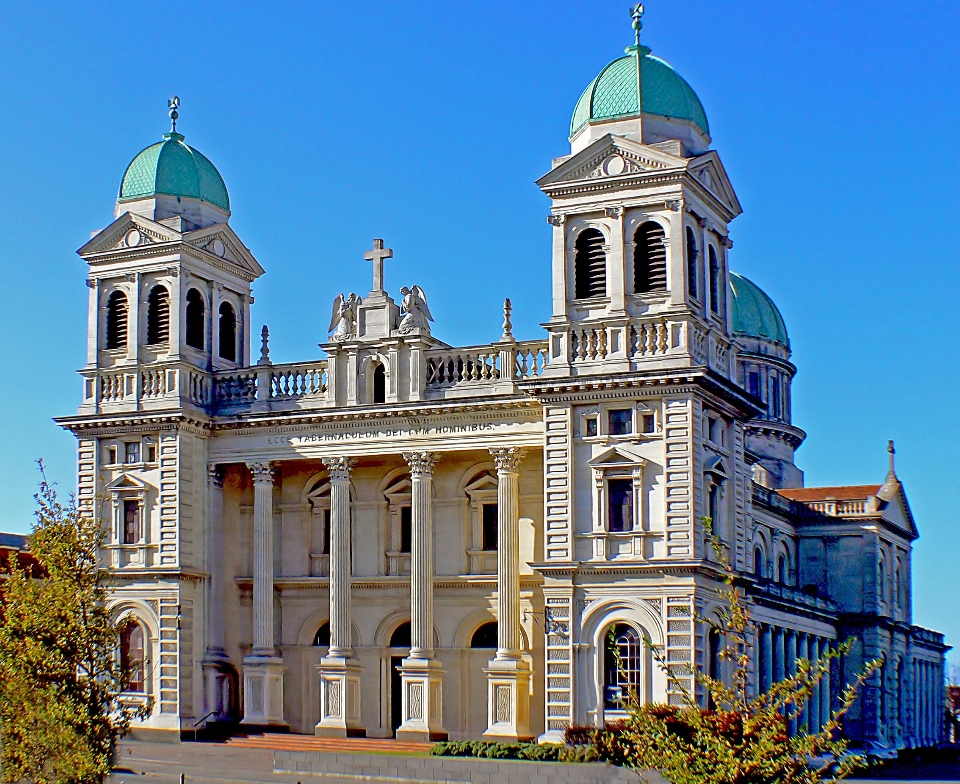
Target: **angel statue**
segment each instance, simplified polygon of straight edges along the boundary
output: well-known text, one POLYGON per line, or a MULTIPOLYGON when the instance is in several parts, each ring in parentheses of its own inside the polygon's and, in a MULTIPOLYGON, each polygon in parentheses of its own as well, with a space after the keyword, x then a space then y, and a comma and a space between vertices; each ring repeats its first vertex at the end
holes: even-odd
POLYGON ((401 287, 401 293, 403 297, 401 304, 401 310, 404 314, 399 323, 397 331, 401 334, 408 334, 416 330, 426 335, 430 334, 429 322, 433 321, 424 292, 417 284, 411 288, 401 287))
POLYGON ((337 297, 333 305, 332 315, 328 332, 333 332, 332 340, 336 342, 342 342, 356 338, 357 308, 360 302, 360 298, 355 293, 351 293, 347 299, 341 292, 337 297))

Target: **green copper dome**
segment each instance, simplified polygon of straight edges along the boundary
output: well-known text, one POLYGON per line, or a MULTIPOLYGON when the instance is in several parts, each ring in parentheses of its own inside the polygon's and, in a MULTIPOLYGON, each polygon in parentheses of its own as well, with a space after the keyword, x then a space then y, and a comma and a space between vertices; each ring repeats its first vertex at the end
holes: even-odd
MULTIPOLYGON (((589 121, 635 116, 639 113, 636 66, 636 46, 627 47, 627 55, 609 63, 587 87, 578 101, 570 124, 570 137, 574 136, 589 121)), ((650 54, 650 49, 643 45, 641 65, 643 103, 643 113, 692 122, 705 136, 709 137, 709 125, 701 102, 691 87, 667 62, 650 54)))
POLYGON ((185 144, 182 134, 173 132, 164 134, 163 141, 149 146, 137 155, 125 170, 117 201, 122 202, 151 197, 157 194, 198 199, 229 213, 229 196, 223 179, 211 161, 198 151, 185 144))
POLYGON ((785 323, 776 305, 766 293, 748 279, 731 271, 730 280, 732 299, 732 329, 735 334, 768 341, 780 345, 789 350, 790 344, 785 323))

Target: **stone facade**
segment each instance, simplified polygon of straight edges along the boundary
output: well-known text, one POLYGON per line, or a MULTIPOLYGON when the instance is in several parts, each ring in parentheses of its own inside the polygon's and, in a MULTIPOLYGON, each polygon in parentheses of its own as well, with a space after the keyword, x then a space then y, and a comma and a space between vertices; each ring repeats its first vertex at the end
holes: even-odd
POLYGON ((622 715, 615 696, 633 685, 644 702, 679 701, 641 639, 660 647, 683 684, 692 665, 723 674, 703 618, 717 612, 720 575, 700 521, 709 515, 744 582, 757 625, 754 687, 784 675, 797 657, 815 658, 852 634, 855 652, 820 690, 802 720, 815 728, 834 704, 840 686, 862 661, 881 655, 887 663, 848 721, 848 732, 902 747, 934 743, 942 737, 943 636, 912 626, 910 553, 917 531, 894 467, 881 486, 806 489, 792 456, 805 434, 791 422, 789 395, 794 372, 786 336, 739 328, 746 306, 730 279, 728 224, 742 211, 717 151, 687 147, 688 130, 640 117, 591 120, 538 184, 552 201, 552 309, 541 340, 515 341, 507 301, 501 339, 486 345, 453 348, 437 338, 424 289, 404 286, 399 305, 384 289, 384 265, 393 253, 378 240, 367 254, 375 269, 371 293, 337 297, 322 359, 274 365, 264 327, 258 361, 252 361, 251 285, 264 271, 231 228, 225 210, 160 193, 117 205, 116 220, 78 251, 89 264, 88 352, 79 413, 58 421, 78 437, 78 503, 109 530, 104 556, 116 579, 112 605, 143 627, 143 690, 155 698, 154 712, 136 731, 174 738, 198 725, 230 720, 310 734, 559 740, 570 724, 599 724, 622 715), (627 658, 629 684, 611 663, 613 644, 627 658))

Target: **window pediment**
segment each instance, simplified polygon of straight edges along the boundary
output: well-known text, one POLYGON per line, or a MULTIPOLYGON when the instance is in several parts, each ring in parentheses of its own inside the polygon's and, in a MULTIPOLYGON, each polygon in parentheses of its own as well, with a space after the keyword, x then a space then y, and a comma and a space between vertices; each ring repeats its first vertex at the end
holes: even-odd
POLYGON ((148 485, 137 477, 133 475, 124 473, 106 486, 105 490, 109 492, 146 492, 148 485))
POLYGON ((589 465, 596 470, 608 469, 621 467, 626 468, 641 468, 646 465, 647 460, 626 450, 620 446, 614 446, 588 462, 589 465))

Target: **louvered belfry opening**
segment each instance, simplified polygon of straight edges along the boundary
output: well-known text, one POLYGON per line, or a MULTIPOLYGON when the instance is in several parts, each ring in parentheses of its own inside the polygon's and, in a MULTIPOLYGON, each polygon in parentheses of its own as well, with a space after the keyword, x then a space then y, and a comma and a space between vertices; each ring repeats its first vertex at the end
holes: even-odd
POLYGON ((193 288, 188 291, 186 298, 186 332, 185 341, 187 345, 198 350, 202 351, 205 345, 204 334, 204 304, 202 295, 198 290, 193 288))
POLYGON ((165 286, 159 285, 153 288, 148 297, 147 332, 147 344, 156 344, 167 343, 169 339, 169 292, 165 286))
POLYGON ((641 225, 635 233, 634 238, 634 293, 654 293, 666 291, 666 251, 663 228, 657 223, 650 221, 641 225))
POLYGON ((582 299, 606 295, 606 256, 603 248, 604 238, 601 232, 596 229, 588 228, 581 232, 577 238, 575 245, 575 299, 582 299))
POLYGON ((108 297, 106 319, 106 348, 111 349, 125 348, 127 340, 128 304, 126 295, 119 291, 115 291, 108 297))
POLYGON ((237 353, 236 348, 236 317, 234 309, 231 304, 227 302, 223 302, 220 307, 219 312, 219 354, 220 358, 235 362, 237 353))
POLYGON ((710 306, 713 313, 720 314, 720 293, 721 289, 720 282, 720 266, 717 254, 713 246, 710 246, 708 251, 709 263, 710 295, 710 306))
POLYGON ((685 234, 685 249, 687 270, 688 288, 689 295, 693 298, 698 298, 698 248, 693 230, 687 226, 685 234))

